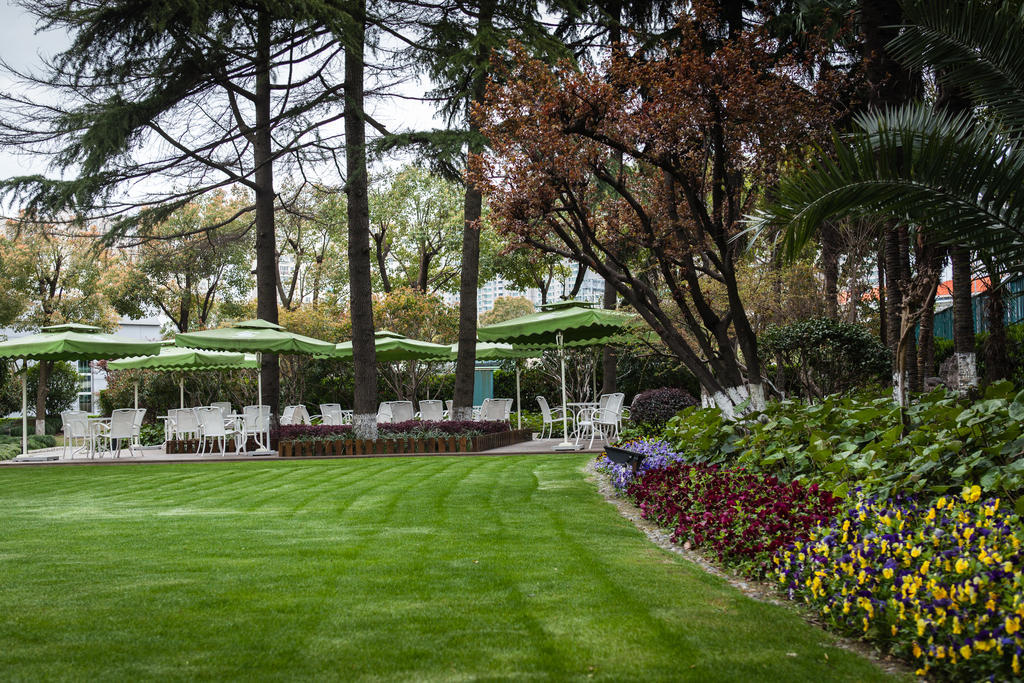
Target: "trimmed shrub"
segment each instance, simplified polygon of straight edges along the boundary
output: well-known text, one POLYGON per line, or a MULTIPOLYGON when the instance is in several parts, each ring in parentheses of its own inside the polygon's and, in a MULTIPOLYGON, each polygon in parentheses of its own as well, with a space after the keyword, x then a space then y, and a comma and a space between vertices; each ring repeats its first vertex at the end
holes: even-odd
POLYGON ((785 391, 795 391, 804 397, 819 398, 829 394, 844 392, 863 385, 886 380, 891 367, 890 353, 877 337, 860 325, 831 318, 821 317, 799 321, 785 326, 772 326, 757 340, 766 360, 774 357, 777 364, 782 365, 779 379, 783 384, 779 389, 785 391))
POLYGON ((668 421, 683 409, 698 405, 698 401, 685 390, 673 387, 664 387, 644 391, 635 397, 630 407, 630 421, 638 425, 656 429, 663 427, 668 421))

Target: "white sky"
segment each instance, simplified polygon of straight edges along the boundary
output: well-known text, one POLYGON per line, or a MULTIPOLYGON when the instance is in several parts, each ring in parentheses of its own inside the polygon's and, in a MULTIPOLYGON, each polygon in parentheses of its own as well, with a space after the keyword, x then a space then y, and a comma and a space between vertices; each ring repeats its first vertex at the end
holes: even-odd
MULTIPOLYGON (((0 0, 0 56, 18 70, 37 70, 41 65, 41 56, 47 56, 57 53, 69 43, 66 35, 58 31, 36 32, 35 18, 12 0, 0 0)), ((410 100, 386 100, 371 104, 371 114, 391 130, 423 130, 441 126, 442 122, 434 119, 431 104, 410 100)), ((0 148, 0 178, 36 173, 54 174, 48 171, 48 159, 19 154, 17 150, 0 148)), ((429 84, 411 82, 403 85, 401 91, 406 94, 420 95, 429 89, 429 84)), ((9 90, 13 82, 7 77, 0 73, 0 89, 9 90)))

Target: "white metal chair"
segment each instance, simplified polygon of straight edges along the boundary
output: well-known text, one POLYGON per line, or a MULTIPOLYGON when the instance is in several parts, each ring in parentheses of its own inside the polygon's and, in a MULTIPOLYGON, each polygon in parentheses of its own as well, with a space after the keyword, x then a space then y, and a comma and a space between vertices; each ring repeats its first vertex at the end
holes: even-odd
POLYGON ((281 425, 310 425, 312 421, 307 409, 302 403, 297 405, 286 406, 283 411, 281 418, 281 425))
POLYGON ((85 451, 91 456, 93 452, 94 444, 93 435, 90 429, 87 411, 68 410, 61 413, 64 441, 62 457, 73 458, 76 453, 85 451), (78 438, 82 443, 76 448, 74 442, 78 438))
POLYGON ((343 419, 342 410, 340 404, 335 403, 331 404, 319 404, 321 421, 322 425, 341 425, 343 419))
POLYGON ((500 421, 503 419, 504 409, 503 399, 485 398, 482 405, 479 416, 479 420, 484 421, 500 421))
POLYGON ((378 409, 377 418, 377 422, 380 424, 387 424, 392 422, 393 413, 392 413, 391 402, 381 402, 378 409))
MULTIPOLYGON (((562 407, 551 409, 545 397, 537 395, 536 399, 541 409, 542 417, 542 423, 541 438, 552 438, 555 424, 557 422, 562 422, 562 407)), ((569 423, 573 422, 571 413, 569 416, 569 423)), ((567 434, 562 436, 567 438, 567 434)))
POLYGON ((190 408, 188 409, 172 409, 168 411, 171 424, 171 430, 172 438, 177 439, 195 439, 199 437, 200 431, 200 426, 195 413, 195 409, 190 408))
POLYGON ((141 430, 144 420, 146 412, 146 409, 142 408, 140 409, 135 409, 136 414, 133 424, 133 445, 141 447, 141 430))
POLYGON ((130 455, 135 455, 132 442, 135 432, 135 423, 137 411, 133 409, 119 409, 113 411, 109 424, 101 422, 96 423, 97 431, 95 435, 97 442, 105 439, 107 443, 107 450, 119 458, 126 441, 130 455))
POLYGON ((599 438, 606 441, 615 436, 618 431, 624 394, 620 393, 615 393, 600 397, 599 408, 585 414, 577 425, 577 443, 589 434, 590 440, 588 448, 592 448, 595 439, 599 438))
POLYGON ((269 444, 268 440, 270 421, 270 406, 264 405, 251 405, 243 407, 242 436, 242 445, 240 449, 244 450, 249 436, 253 437, 258 447, 269 451, 269 444))
POLYGON ((212 440, 220 443, 220 451, 222 455, 226 455, 226 449, 227 439, 231 436, 235 436, 236 448, 236 454, 241 450, 240 430, 227 426, 221 409, 217 407, 202 407, 194 409, 200 428, 200 453, 205 452, 207 441, 212 440))
POLYGON ((219 408, 222 412, 222 416, 226 418, 227 416, 231 414, 233 408, 231 402, 215 402, 211 403, 211 407, 219 408))
POLYGON ((443 420, 443 403, 439 400, 420 400, 419 405, 420 412, 419 416, 421 420, 430 421, 439 421, 443 420))
POLYGON ((413 405, 412 401, 391 401, 392 422, 396 423, 410 421, 413 419, 414 413, 413 405))
POLYGON ((503 403, 503 410, 502 421, 510 422, 511 412, 512 407, 513 403, 513 399, 497 399, 503 403))

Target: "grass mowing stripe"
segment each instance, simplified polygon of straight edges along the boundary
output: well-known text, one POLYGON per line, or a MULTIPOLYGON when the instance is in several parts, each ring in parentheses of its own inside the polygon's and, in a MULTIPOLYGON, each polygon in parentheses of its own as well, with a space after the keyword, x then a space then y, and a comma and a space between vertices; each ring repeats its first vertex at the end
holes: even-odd
POLYGON ((832 640, 786 610, 746 600, 727 585, 652 545, 599 496, 579 471, 587 457, 574 455, 488 458, 450 457, 0 470, 7 512, 0 522, 0 611, 0 668, 5 678, 236 679, 456 680, 463 679, 747 680, 771 676, 784 680, 881 680, 885 676, 868 662, 829 646, 832 640))

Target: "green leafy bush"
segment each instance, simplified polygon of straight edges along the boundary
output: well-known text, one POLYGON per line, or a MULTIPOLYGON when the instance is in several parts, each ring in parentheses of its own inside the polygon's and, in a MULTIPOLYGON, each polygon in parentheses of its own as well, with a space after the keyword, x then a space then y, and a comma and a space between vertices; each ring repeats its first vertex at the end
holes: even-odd
POLYGON ((0 460, 7 460, 18 456, 21 452, 21 447, 9 444, 0 444, 0 460))
POLYGON ((857 485, 884 497, 898 492, 940 494, 976 483, 986 492, 1004 497, 1024 507, 1024 391, 1015 395, 1009 381, 990 385, 982 399, 971 403, 939 388, 905 410, 902 421, 900 408, 889 398, 866 394, 826 397, 821 403, 808 405, 792 400, 771 402, 763 412, 747 414, 742 421, 728 422, 714 409, 689 409, 668 422, 664 437, 692 463, 736 463, 752 470, 773 474, 783 480, 816 481, 840 495, 857 485))
POLYGON ((162 423, 154 424, 143 424, 140 430, 140 444, 146 446, 163 444, 165 439, 165 430, 162 423))
POLYGON ((891 369, 891 355, 880 340, 860 325, 826 317, 818 317, 781 326, 771 326, 757 341, 765 359, 774 358, 782 367, 780 391, 795 392, 805 397, 820 398, 833 393, 841 393, 858 387, 885 379, 891 369))

